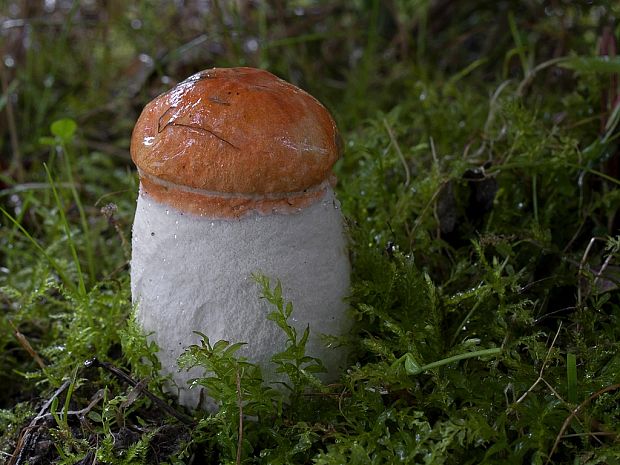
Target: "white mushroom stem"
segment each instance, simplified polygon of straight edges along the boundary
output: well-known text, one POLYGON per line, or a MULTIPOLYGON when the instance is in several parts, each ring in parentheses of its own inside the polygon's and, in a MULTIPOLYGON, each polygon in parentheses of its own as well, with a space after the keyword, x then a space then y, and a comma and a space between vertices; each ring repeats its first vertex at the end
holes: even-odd
POLYGON ((293 302, 294 310, 291 320, 300 333, 309 325, 311 337, 307 345, 307 354, 322 359, 328 370, 325 380, 332 379, 342 372, 345 354, 328 348, 321 339, 321 334, 342 335, 349 326, 344 299, 349 289, 349 266, 342 217, 332 190, 328 188, 322 199, 294 214, 262 215, 251 213, 241 218, 212 219, 178 211, 156 201, 143 192, 139 196, 133 231, 133 255, 131 271, 132 296, 137 306, 137 320, 160 348, 159 358, 166 374, 170 373, 179 390, 179 401, 186 406, 196 407, 200 397, 198 389, 188 390, 187 381, 203 374, 197 369, 185 373, 171 367, 177 367, 177 359, 188 346, 200 342, 195 330, 206 334, 212 343, 220 340, 248 343, 239 353, 261 366, 267 381, 284 380, 275 374, 275 365, 269 361, 273 354, 284 349, 286 336, 267 316, 273 309, 260 296, 259 288, 250 275, 260 273, 281 281, 285 298, 293 302))

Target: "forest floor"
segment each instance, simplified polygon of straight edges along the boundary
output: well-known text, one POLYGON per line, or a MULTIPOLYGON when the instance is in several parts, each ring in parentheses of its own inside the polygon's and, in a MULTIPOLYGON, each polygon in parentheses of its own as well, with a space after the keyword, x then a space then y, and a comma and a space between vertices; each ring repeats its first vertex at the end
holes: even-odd
MULTIPOLYGON (((620 114, 617 2, 508 2, 430 0, 402 1, 189 2, 181 10, 175 2, 30 2, 8 0, 0 11, 1 55, 0 146, 0 464, 262 463, 267 464, 620 464, 620 215, 620 159, 618 142, 620 114), (164 391, 154 344, 149 344, 133 318, 129 280, 131 230, 139 182, 128 152, 133 125, 145 104, 191 74, 215 66, 252 66, 266 69, 313 94, 334 114, 344 142, 344 157, 336 164, 337 192, 346 219, 352 269, 350 313, 355 325, 350 335, 337 340, 350 354, 348 367, 336 384, 324 385, 307 368, 302 339, 293 335, 274 359, 290 377, 286 399, 261 382, 259 371, 223 343, 189 347, 183 362, 205 368, 204 384, 220 406, 217 413, 185 411, 164 391)), ((257 283, 286 332, 286 295, 280 296, 275 278, 257 283)))

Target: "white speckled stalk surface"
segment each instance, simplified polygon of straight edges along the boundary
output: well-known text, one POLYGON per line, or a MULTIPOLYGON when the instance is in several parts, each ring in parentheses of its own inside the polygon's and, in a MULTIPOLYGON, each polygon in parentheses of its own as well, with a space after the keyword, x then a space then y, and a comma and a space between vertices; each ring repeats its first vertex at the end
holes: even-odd
POLYGON ((311 334, 306 353, 322 359, 328 369, 325 380, 335 379, 344 367, 345 355, 341 350, 326 348, 320 334, 344 334, 350 326, 343 299, 349 291, 349 263, 342 217, 333 192, 330 188, 323 199, 295 214, 250 215, 239 219, 211 219, 181 212, 157 203, 142 192, 139 196, 133 229, 131 276, 131 288, 139 322, 160 348, 159 356, 164 372, 170 373, 179 390, 179 401, 186 406, 196 407, 200 397, 199 389, 187 389, 187 381, 202 375, 199 370, 179 371, 176 360, 188 345, 199 343, 195 330, 206 334, 212 343, 221 340, 249 343, 238 353, 261 365, 266 381, 282 380, 275 373, 270 357, 285 347, 285 335, 266 315, 275 309, 260 297, 259 287, 251 278, 251 273, 262 273, 270 277, 274 286, 277 278, 282 281, 284 299, 294 302, 292 319, 300 335, 309 323, 311 334))

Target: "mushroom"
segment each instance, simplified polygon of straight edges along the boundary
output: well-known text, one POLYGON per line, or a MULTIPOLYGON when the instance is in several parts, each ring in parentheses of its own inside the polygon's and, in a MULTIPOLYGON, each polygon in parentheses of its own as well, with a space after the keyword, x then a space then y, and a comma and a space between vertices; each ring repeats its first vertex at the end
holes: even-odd
POLYGON ((187 346, 200 342, 196 330, 214 341, 247 342, 240 354, 261 366, 266 381, 282 381, 269 358, 285 347, 286 336, 266 315, 271 311, 250 275, 257 272, 281 281, 284 296, 295 304, 291 322, 301 332, 309 325, 311 334, 306 353, 322 359, 327 369, 324 381, 335 379, 344 367, 345 353, 325 347, 321 334, 341 335, 350 328, 344 300, 350 285, 350 268, 343 220, 333 189, 332 167, 341 153, 336 125, 327 110, 309 94, 263 70, 248 68, 216 68, 199 72, 150 102, 141 113, 132 134, 131 155, 138 168, 140 187, 132 237, 131 288, 139 324, 158 346, 162 369, 177 384, 180 404, 196 407, 202 394, 196 389, 188 389, 188 381, 201 375, 199 371, 179 372, 176 361, 187 346))

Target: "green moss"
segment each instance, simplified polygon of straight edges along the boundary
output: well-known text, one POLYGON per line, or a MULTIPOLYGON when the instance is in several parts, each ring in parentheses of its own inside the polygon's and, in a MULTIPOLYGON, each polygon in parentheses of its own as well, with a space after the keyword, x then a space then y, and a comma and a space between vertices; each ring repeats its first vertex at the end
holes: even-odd
POLYGON ((34 14, 29 37, 31 46, 16 54, 17 69, 4 68, 7 81, 0 107, 6 113, 6 93, 14 94, 15 126, 1 125, 0 149, 7 155, 0 181, 0 386, 0 458, 18 451, 29 462, 176 463, 363 464, 424 463, 464 464, 616 463, 620 358, 618 174, 608 160, 618 157, 618 113, 603 99, 612 91, 617 62, 596 60, 600 29, 620 13, 616 4, 547 6, 528 1, 512 13, 510 2, 447 2, 446 11, 437 11, 436 2, 334 2, 299 1, 279 8, 265 4, 245 9, 220 1, 209 15, 150 8, 150 2, 138 2, 114 12, 83 5, 58 15, 62 20, 55 27, 34 14), (159 372, 156 350, 133 320, 128 278, 129 240, 138 181, 127 156, 131 129, 141 107, 170 83, 204 67, 241 64, 264 66, 309 90, 332 109, 343 133, 345 154, 337 166, 338 194, 348 224, 353 283, 349 300, 355 330, 340 342, 351 351, 350 365, 337 384, 325 386, 314 376, 322 362, 304 356, 306 334, 296 334, 286 321, 295 310, 275 284, 258 278, 265 298, 274 305, 271 319, 287 334, 289 346, 273 360, 290 378, 288 396, 261 384, 260 369, 235 355, 236 345, 211 340, 187 350, 182 363, 202 366, 212 374, 198 380, 222 406, 215 415, 195 411, 192 425, 171 417, 161 404, 142 394, 145 389, 174 406, 159 372), (135 387, 104 366, 115 366, 135 380, 135 387), (134 58, 146 52, 155 60, 152 70, 134 58), (83 363, 94 357, 102 362, 98 368, 83 363), (89 21, 89 15, 106 15, 107 21, 89 21), (53 398, 39 419, 33 420, 46 401, 53 398), (20 157, 16 156, 10 140, 17 140, 20 157), (580 57, 553 62, 560 55, 580 57))

